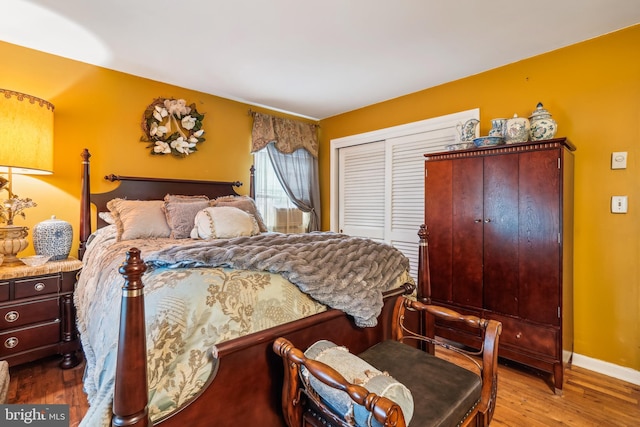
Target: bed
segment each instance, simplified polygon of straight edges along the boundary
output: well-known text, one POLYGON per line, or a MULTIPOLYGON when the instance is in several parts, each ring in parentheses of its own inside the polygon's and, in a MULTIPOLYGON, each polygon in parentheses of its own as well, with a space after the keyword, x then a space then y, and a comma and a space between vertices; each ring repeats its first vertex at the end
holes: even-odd
MULTIPOLYGON (((276 337, 285 336, 303 347, 323 338, 342 343, 357 353, 390 336, 390 318, 396 297, 414 292, 415 286, 408 272, 408 259, 394 255, 394 249, 374 242, 326 232, 291 235, 260 232, 254 234, 211 239, 184 238, 184 223, 169 225, 170 234, 144 234, 154 227, 151 213, 161 205, 165 214, 171 211, 170 203, 210 203, 248 201, 236 192, 241 183, 110 176, 104 178, 120 183, 112 192, 91 194, 88 150, 82 153, 83 162, 79 257, 84 261, 75 296, 77 321, 86 361, 84 384, 90 407, 80 426, 133 425, 194 426, 283 425, 280 402, 282 364, 270 348, 276 337), (132 222, 126 207, 145 214, 132 222), (359 258, 367 261, 364 266, 355 264, 359 258), (91 214, 94 205, 98 216, 91 214)), ((197 222, 195 226, 220 235, 222 219, 197 222)))

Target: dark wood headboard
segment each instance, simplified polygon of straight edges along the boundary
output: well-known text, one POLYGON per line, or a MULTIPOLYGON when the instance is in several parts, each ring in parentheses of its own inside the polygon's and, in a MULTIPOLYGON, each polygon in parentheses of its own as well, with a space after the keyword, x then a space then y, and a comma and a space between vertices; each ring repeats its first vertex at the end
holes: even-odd
MULTIPOLYGON (((91 156, 88 149, 84 149, 81 155, 83 160, 80 223, 80 234, 79 259, 82 259, 86 247, 86 243, 92 231, 91 204, 95 205, 98 212, 108 211, 106 205, 108 201, 117 198, 121 198, 133 200, 162 200, 166 194, 185 195, 205 195, 212 199, 227 195, 239 195, 234 189, 243 185, 240 181, 231 182, 215 181, 191 180, 164 178, 153 178, 122 176, 112 174, 104 177, 108 181, 121 183, 115 189, 102 193, 90 193, 90 164, 89 160, 91 156)), ((250 196, 254 198, 254 170, 252 166, 250 182, 250 196)), ((107 225, 99 216, 96 220, 97 229, 107 225)))

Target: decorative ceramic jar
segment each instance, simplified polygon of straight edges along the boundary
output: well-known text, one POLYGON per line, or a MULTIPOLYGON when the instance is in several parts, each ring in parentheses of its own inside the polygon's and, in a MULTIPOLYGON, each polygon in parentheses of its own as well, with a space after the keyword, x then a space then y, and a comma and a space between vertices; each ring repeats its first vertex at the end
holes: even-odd
POLYGON ((521 118, 515 113, 513 118, 507 120, 504 133, 504 139, 507 144, 526 142, 529 140, 530 124, 529 120, 526 118, 521 118))
POLYGON ((65 221, 56 219, 53 215, 50 220, 46 220, 36 224, 33 230, 33 238, 36 254, 41 255, 50 256, 50 260, 62 260, 68 257, 71 249, 73 237, 73 232, 71 224, 65 221))
POLYGON ((552 139, 555 135, 557 131, 557 124, 548 111, 544 109, 542 103, 538 103, 536 108, 530 117, 530 139, 533 141, 552 139))
POLYGON ((492 127, 487 135, 491 136, 500 137, 504 137, 504 131, 506 126, 507 120, 508 119, 501 118, 497 118, 491 120, 492 127))

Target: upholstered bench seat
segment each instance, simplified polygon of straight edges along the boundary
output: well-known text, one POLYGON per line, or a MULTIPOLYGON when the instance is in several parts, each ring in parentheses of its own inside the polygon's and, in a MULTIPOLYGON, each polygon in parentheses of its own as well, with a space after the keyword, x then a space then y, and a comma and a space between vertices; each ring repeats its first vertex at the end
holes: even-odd
POLYGON ((466 414, 480 402, 482 383, 480 377, 472 372, 466 369, 394 340, 389 340, 375 345, 358 355, 362 359, 378 369, 387 372, 410 390, 415 402, 413 417, 410 424, 425 427, 456 427, 461 420, 466 419, 466 414))

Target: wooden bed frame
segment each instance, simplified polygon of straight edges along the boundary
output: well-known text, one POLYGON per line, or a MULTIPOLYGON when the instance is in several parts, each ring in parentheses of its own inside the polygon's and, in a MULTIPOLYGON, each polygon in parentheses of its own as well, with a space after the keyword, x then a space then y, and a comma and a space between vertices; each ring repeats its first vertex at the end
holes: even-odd
MULTIPOLYGON (((254 425, 273 426, 284 425, 281 406, 283 368, 281 360, 272 350, 272 344, 277 337, 285 337, 303 348, 320 339, 327 339, 346 346, 355 352, 360 352, 380 341, 391 337, 391 322, 394 304, 397 298, 414 290, 414 285, 406 284, 402 288, 384 293, 385 304, 375 328, 358 328, 351 318, 341 311, 334 309, 302 319, 222 343, 216 346, 216 357, 211 378, 200 394, 194 397, 191 402, 167 417, 156 422, 164 427, 177 427, 206 425, 225 426, 254 425)), ((146 268, 138 250, 132 247, 120 270, 124 277, 112 422, 112 426, 151 426, 147 409, 148 400, 143 285, 141 278, 146 268)), ((109 175, 104 179, 121 182, 114 191, 91 195, 90 184, 89 152, 85 149, 82 154, 83 164, 79 258, 82 259, 91 230, 91 203, 100 211, 107 211, 106 202, 117 197, 132 199, 162 199, 166 193, 187 195, 204 194, 212 198, 226 195, 237 195, 235 188, 241 186, 241 182, 224 182, 128 177, 109 175)), ((419 283, 428 287, 426 244, 426 231, 421 229, 419 283)), ((428 295, 426 287, 419 295, 428 295)), ((98 219, 98 227, 105 225, 98 219)), ((253 197, 253 184, 249 193, 253 197)), ((254 175, 252 168, 251 177, 252 184, 254 175)))

